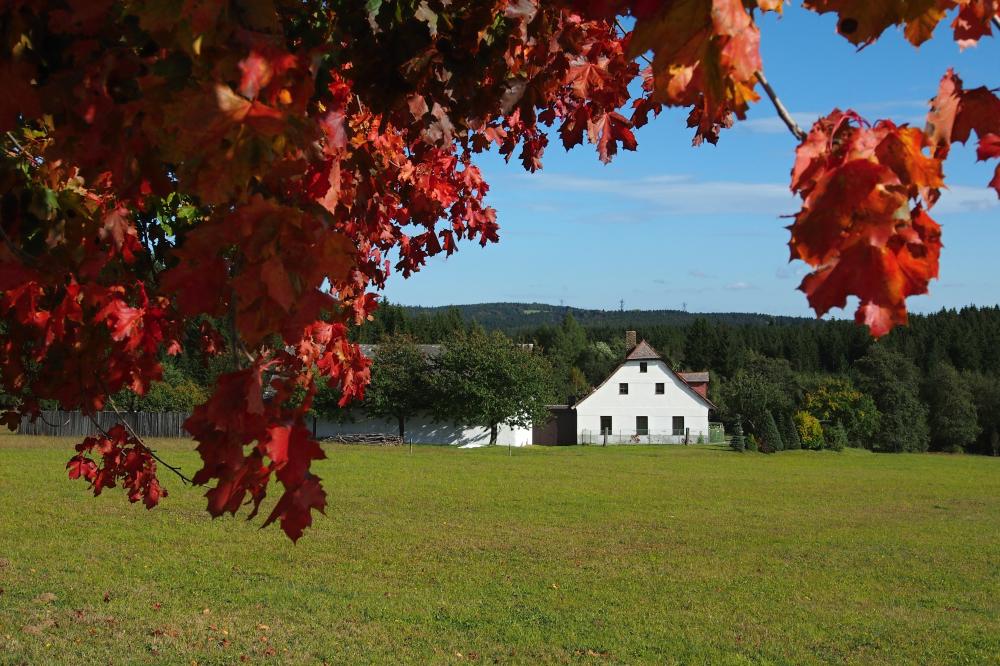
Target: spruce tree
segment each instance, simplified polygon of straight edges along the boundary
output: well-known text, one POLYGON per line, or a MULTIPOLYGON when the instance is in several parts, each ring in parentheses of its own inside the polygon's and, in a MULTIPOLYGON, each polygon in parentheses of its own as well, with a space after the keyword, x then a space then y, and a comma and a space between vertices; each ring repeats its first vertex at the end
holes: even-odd
POLYGON ((801 443, 798 432, 793 419, 788 413, 782 413, 780 421, 784 445, 786 450, 797 450, 801 449, 801 443))
POLYGON ((760 434, 761 447, 762 451, 769 453, 777 452, 783 450, 784 446, 780 432, 772 413, 769 411, 764 414, 763 422, 760 434))

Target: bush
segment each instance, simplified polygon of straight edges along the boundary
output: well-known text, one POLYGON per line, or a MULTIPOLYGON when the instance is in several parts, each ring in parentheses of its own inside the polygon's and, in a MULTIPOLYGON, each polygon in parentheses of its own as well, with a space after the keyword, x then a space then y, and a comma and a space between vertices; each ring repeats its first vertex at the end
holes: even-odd
POLYGON ((761 443, 761 450, 767 453, 771 453, 781 451, 785 448, 777 425, 772 413, 769 410, 764 417, 760 435, 761 443))
POLYGON ((838 422, 826 429, 825 440, 827 448, 836 451, 841 451, 846 447, 850 445, 849 437, 847 432, 842 423, 838 422))
POLYGON ((802 411, 795 412, 794 421, 801 442, 802 448, 817 450, 824 447, 824 439, 823 430, 819 420, 808 412, 802 411))
POLYGON ((734 427, 733 436, 730 442, 730 446, 735 450, 741 452, 745 450, 745 443, 742 426, 741 419, 738 415, 734 427))
POLYGON ((817 385, 808 392, 803 403, 803 408, 824 423, 840 422, 847 434, 851 446, 867 448, 873 448, 873 438, 879 426, 881 416, 871 396, 856 389, 848 379, 839 377, 827 377, 819 381, 817 385))
POLYGON ((760 450, 760 447, 756 437, 752 434, 749 434, 746 439, 746 448, 748 451, 757 452, 760 450))

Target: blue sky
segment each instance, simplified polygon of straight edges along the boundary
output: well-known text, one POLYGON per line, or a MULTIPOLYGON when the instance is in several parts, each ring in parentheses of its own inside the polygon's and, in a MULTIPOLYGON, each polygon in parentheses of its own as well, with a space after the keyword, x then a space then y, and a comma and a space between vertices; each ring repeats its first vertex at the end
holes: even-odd
MULTIPOLYGON (((786 216, 799 210, 787 187, 796 144, 765 98, 751 109, 748 120, 723 133, 718 146, 692 147, 685 110, 668 111, 638 132, 638 152, 619 154, 610 165, 602 165, 589 144, 566 153, 555 136, 546 152, 543 171, 531 175, 491 154, 478 161, 491 187, 488 202, 498 210, 501 242, 484 248, 466 243, 451 258, 437 257, 408 281, 394 275, 384 294, 393 302, 414 305, 437 305, 498 301, 533 301, 582 307, 616 309, 623 298, 627 309, 686 308, 691 311, 741 311, 810 316, 804 296, 796 288, 805 271, 801 262, 788 263, 786 216)), ((761 23, 764 72, 803 128, 834 108, 853 108, 871 121, 885 117, 922 126, 928 103, 946 69, 953 65, 968 87, 999 84, 1000 41, 988 38, 976 47, 961 52, 943 23, 930 41, 917 50, 905 42, 900 31, 890 30, 875 44, 859 52, 835 33, 835 18, 806 12, 796 3, 780 18, 767 16, 761 23)), ((996 255, 1000 242, 1000 208, 996 194, 986 188, 994 166, 975 162, 974 148, 955 148, 944 167, 950 188, 931 213, 944 227, 941 279, 931 283, 931 295, 909 299, 911 311, 926 312, 969 304, 996 305, 1000 286, 996 255)))

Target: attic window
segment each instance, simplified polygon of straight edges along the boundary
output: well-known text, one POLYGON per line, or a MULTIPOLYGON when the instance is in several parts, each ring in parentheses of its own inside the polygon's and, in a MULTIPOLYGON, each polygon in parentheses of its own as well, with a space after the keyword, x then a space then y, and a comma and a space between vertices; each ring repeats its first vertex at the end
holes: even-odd
POLYGON ((640 372, 642 373, 646 373, 647 371, 647 362, 643 361, 641 362, 640 363, 640 372))
POLYGON ((665 384, 663 383, 656 383, 655 386, 655 394, 659 395, 663 395, 665 392, 665 384))
POLYGON ((622 395, 628 395, 628 384, 626 383, 620 383, 619 386, 619 394, 622 395))

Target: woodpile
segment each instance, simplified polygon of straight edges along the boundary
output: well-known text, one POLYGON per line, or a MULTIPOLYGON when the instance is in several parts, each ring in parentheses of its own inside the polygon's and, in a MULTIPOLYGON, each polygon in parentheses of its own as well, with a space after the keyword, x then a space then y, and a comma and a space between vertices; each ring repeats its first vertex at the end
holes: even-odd
POLYGON ((404 443, 402 438, 396 435, 378 434, 341 434, 327 437, 322 440, 324 443, 345 444, 357 444, 373 446, 402 446, 404 443))

